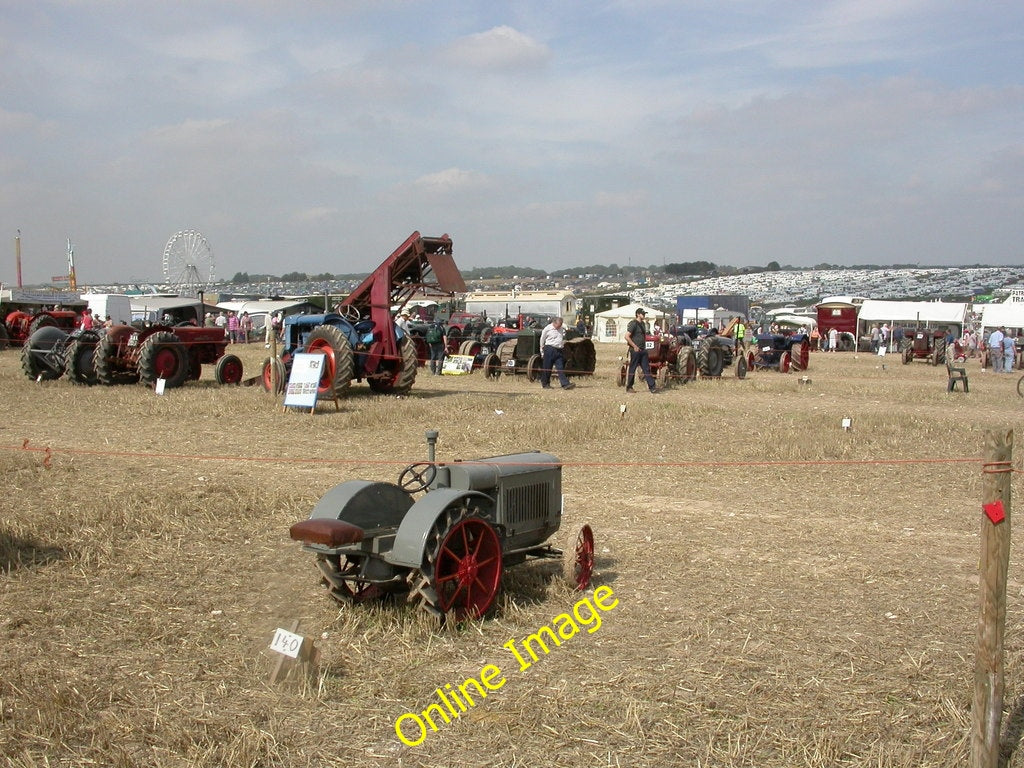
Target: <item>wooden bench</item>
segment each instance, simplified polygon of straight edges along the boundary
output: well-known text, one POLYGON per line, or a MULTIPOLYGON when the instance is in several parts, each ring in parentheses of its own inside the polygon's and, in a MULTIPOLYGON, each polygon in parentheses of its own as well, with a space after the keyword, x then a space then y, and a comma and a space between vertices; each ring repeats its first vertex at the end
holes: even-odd
POLYGON ((950 361, 946 361, 946 366, 948 379, 947 382, 947 392, 951 392, 955 390, 958 383, 963 383, 963 392, 969 392, 968 378, 965 367, 954 366, 950 361))

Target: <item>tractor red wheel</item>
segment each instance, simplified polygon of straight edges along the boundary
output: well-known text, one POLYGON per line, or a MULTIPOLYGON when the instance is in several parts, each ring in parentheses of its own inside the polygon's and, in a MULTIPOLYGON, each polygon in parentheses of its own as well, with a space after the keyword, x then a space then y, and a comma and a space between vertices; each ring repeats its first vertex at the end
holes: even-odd
POLYGON ((283 393, 285 388, 287 374, 285 364, 278 358, 268 358, 263 361, 261 380, 265 391, 277 394, 283 393), (276 391, 274 387, 274 378, 276 374, 276 391))
POLYGON ((798 372, 806 370, 809 365, 809 342, 805 341, 794 345, 791 349, 791 367, 794 372, 798 372))
POLYGON ((780 354, 778 365, 778 369, 780 373, 788 373, 790 369, 790 356, 788 352, 784 351, 780 354))
POLYGON ((747 353, 747 368, 748 372, 755 370, 756 355, 752 350, 747 353))
POLYGON ((219 385, 237 385, 241 383, 243 376, 243 365, 241 360, 237 355, 230 354, 222 357, 218 360, 215 369, 215 379, 219 385))
POLYGON ((138 368, 140 380, 151 387, 160 379, 164 379, 166 388, 180 387, 188 378, 189 372, 188 355, 184 345, 176 334, 166 331, 157 331, 144 340, 138 358, 138 368))
POLYGON ((340 395, 350 386, 354 373, 354 364, 352 348, 347 337, 337 327, 322 325, 313 329, 306 341, 305 352, 325 355, 325 364, 318 385, 318 396, 329 397, 340 395))
POLYGON ((594 538, 592 528, 588 523, 571 530, 568 536, 562 562, 564 575, 571 586, 581 591, 588 587, 593 573, 594 559, 594 538))
POLYGON ((527 380, 532 383, 540 379, 540 372, 543 364, 541 355, 537 354, 533 354, 528 360, 526 368, 527 380))
POLYGON ((379 599, 384 595, 384 591, 379 585, 362 581, 355 580, 361 569, 361 563, 344 556, 339 556, 336 563, 329 558, 324 558, 332 573, 332 580, 337 584, 330 592, 331 596, 340 602, 362 603, 379 599))
POLYGON ((444 614, 450 613, 459 618, 479 618, 487 613, 498 593, 502 572, 502 554, 501 543, 493 527, 483 518, 469 517, 455 523, 443 534, 434 564, 433 585, 437 595, 437 607, 444 614))

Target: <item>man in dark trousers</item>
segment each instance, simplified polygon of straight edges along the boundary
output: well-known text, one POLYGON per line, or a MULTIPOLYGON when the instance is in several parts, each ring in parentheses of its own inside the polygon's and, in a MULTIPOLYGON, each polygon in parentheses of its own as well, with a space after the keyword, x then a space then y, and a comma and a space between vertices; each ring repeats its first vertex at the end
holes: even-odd
POLYGON ((630 357, 626 387, 626 393, 636 392, 633 388, 637 368, 640 368, 647 383, 649 390, 652 394, 656 393, 656 383, 650 371, 649 355, 646 344, 646 337, 648 333, 646 322, 646 313, 644 309, 640 308, 635 311, 635 319, 629 322, 625 335, 625 339, 630 349, 630 357))
POLYGON ((562 317, 555 317, 542 331, 539 340, 543 356, 542 368, 540 377, 542 388, 550 388, 550 383, 552 368, 556 371, 562 388, 567 390, 576 387, 568 379, 564 372, 564 355, 565 333, 562 317))

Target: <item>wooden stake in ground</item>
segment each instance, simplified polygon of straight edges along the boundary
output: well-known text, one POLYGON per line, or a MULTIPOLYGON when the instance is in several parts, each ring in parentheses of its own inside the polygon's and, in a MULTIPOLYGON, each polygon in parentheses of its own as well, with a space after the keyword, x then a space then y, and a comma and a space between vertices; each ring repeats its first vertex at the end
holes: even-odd
POLYGON ((1011 536, 1010 489, 1013 431, 1002 432, 986 431, 985 441, 981 529, 980 600, 971 737, 971 768, 997 768, 999 756, 999 742, 1004 690, 1004 671, 1003 667, 1007 577, 1011 536))

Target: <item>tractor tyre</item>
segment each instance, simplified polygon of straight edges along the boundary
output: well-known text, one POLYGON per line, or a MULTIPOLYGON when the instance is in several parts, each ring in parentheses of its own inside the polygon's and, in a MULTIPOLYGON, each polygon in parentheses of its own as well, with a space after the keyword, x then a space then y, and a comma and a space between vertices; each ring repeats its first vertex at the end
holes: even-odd
POLYGON ((936 339, 934 343, 935 346, 933 352, 933 365, 945 364, 946 358, 947 346, 945 337, 942 339, 936 339))
POLYGON ((792 346, 790 351, 791 355, 791 367, 794 372, 806 371, 809 366, 809 358, 810 346, 809 341, 805 340, 792 346))
POLYGON ((659 366, 659 367, 655 375, 656 386, 660 389, 665 388, 668 380, 668 367, 665 363, 659 366))
POLYGON ((93 365, 98 383, 108 386, 117 384, 138 382, 139 376, 137 368, 126 370, 117 366, 117 358, 118 344, 109 332, 101 335, 93 354, 93 365))
POLYGON ((696 357, 694 350, 688 347, 684 350, 680 350, 681 355, 677 360, 678 372, 681 379, 684 384, 694 380, 697 378, 698 369, 696 357))
MULTIPOLYGON (((318 397, 336 397, 344 394, 349 387, 354 375, 354 362, 351 344, 345 335, 339 328, 328 325, 321 325, 314 328, 307 338, 304 352, 315 354, 324 354, 325 362, 318 385, 318 397)), ((413 360, 415 365, 415 348, 410 344, 413 354, 413 360)))
POLYGON ((789 352, 783 351, 780 355, 778 363, 778 371, 781 373, 790 373, 791 358, 789 352))
POLYGON ((467 355, 471 354, 469 350, 473 342, 473 339, 465 339, 460 345, 457 354, 462 355, 467 355))
POLYGON ((473 619, 485 616, 492 607, 500 589, 503 564, 501 540, 493 526, 483 515, 473 498, 456 500, 439 515, 427 533, 420 568, 411 572, 409 600, 428 613, 441 618, 473 619))
POLYGON ((742 354, 737 359, 735 369, 735 374, 737 379, 741 380, 745 379, 748 371, 747 360, 742 354))
POLYGON ((697 367, 703 377, 717 377, 721 376, 724 366, 724 357, 722 348, 716 346, 712 346, 705 341, 697 347, 696 355, 697 367))
POLYGON ((368 378, 367 382, 373 391, 380 394, 390 394, 403 395, 409 392, 415 381, 417 369, 417 361, 414 343, 407 337, 399 341, 398 345, 399 359, 390 364, 395 369, 389 378, 368 378))
POLYGON ((0 351, 7 349, 10 343, 9 335, 5 324, 0 319, 0 351))
POLYGON ((274 394, 280 394, 284 392, 286 384, 287 373, 285 364, 278 358, 266 358, 263 363, 261 369, 261 380, 263 387, 266 392, 274 392, 274 394), (276 374, 276 391, 274 387, 274 378, 276 374))
POLYGON ((33 318, 28 327, 28 337, 31 337, 31 335, 41 328, 46 327, 57 327, 58 325, 57 320, 49 314, 41 314, 33 318))
POLYGON ((528 382, 532 383, 539 380, 543 363, 541 355, 537 354, 533 354, 529 359, 527 363, 526 370, 527 378, 528 382))
POLYGON ((624 363, 623 365, 621 365, 618 373, 616 377, 616 385, 620 387, 624 386, 627 376, 627 367, 624 363))
POLYGON ((63 347, 67 338, 67 333, 57 327, 49 325, 44 325, 41 330, 30 335, 23 345, 21 353, 21 366, 26 375, 32 380, 54 380, 59 378, 65 373, 64 354, 63 347))
POLYGON ((158 379, 164 379, 166 388, 180 387, 189 377, 189 363, 187 351, 177 335, 169 331, 158 331, 145 339, 139 352, 138 367, 140 382, 153 387, 158 379))
POLYGON ((914 359, 913 350, 910 346, 904 349, 902 358, 904 364, 908 364, 914 359))
POLYGON ((487 356, 483 364, 483 373, 486 379, 498 378, 501 373, 501 362, 499 356, 494 353, 487 354, 487 356))
POLYGON ((217 362, 215 369, 215 379, 219 385, 239 385, 243 377, 243 364, 239 357, 233 354, 223 355, 217 362))
POLYGON ((95 351, 101 335, 94 330, 86 330, 71 336, 65 349, 65 371, 72 382, 91 386, 98 383, 94 363, 95 351))
POLYGON ((749 351, 747 354, 747 371, 751 372, 755 370, 755 364, 757 360, 757 357, 754 351, 749 351))

